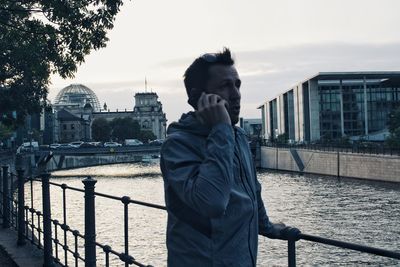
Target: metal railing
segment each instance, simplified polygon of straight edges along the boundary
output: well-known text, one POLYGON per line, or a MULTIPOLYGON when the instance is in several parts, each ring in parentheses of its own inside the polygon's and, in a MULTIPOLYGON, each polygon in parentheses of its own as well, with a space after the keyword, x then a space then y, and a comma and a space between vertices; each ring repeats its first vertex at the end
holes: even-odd
POLYGON ((265 143, 260 144, 263 146, 276 148, 299 149, 315 150, 319 151, 330 152, 358 153, 359 154, 382 155, 400 156, 400 148, 395 148, 387 147, 383 145, 374 147, 368 147, 354 146, 340 145, 318 144, 299 144, 293 145, 287 144, 265 143))
MULTIPOLYGON (((132 204, 144 206, 161 210, 166 210, 165 206, 130 199, 128 196, 118 197, 102 193, 95 192, 96 180, 89 177, 83 179, 84 189, 69 186, 65 184, 50 182, 50 173, 45 173, 37 178, 24 179, 22 170, 18 170, 16 175, 8 173, 8 166, 2 166, 1 190, 2 198, 0 198, 3 223, 3 228, 14 227, 18 234, 17 245, 24 245, 27 240, 44 251, 44 266, 54 266, 54 262, 62 266, 69 266, 69 256, 73 256, 73 265, 78 266, 81 261, 87 267, 95 267, 97 260, 96 247, 101 248, 105 254, 104 261, 105 266, 110 266, 110 254, 114 255, 127 266, 134 265, 143 267, 148 266, 140 262, 130 255, 129 246, 129 211, 128 206, 132 204), (118 252, 110 246, 96 241, 95 196, 117 201, 123 203, 124 233, 124 252, 118 252), (77 230, 73 229, 67 224, 67 203, 66 198, 67 190, 84 193, 84 235, 77 230), (62 222, 51 217, 50 186, 62 188, 62 222), (42 211, 34 207, 33 182, 39 182, 42 186, 42 211), (30 206, 25 206, 24 191, 26 181, 30 190, 30 206), (12 184, 16 179, 18 183, 17 191, 18 201, 15 200, 12 184), (69 248, 67 233, 73 234, 73 248, 69 248), (84 240, 84 258, 79 252, 80 240, 84 240), (62 237, 59 236, 59 231, 62 231, 62 237), (63 252, 63 263, 60 256, 63 252), (52 233, 54 229, 54 237, 52 233)), ((292 267, 296 266, 296 241, 304 240, 377 255, 400 260, 400 252, 393 251, 350 243, 301 233, 297 228, 285 228, 282 239, 288 241, 288 266, 292 267)))

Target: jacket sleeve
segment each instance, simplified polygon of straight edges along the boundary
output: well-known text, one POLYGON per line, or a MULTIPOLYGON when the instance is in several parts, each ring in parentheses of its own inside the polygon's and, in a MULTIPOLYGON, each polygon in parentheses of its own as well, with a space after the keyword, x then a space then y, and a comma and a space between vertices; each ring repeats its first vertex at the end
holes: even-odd
POLYGON ((233 165, 234 143, 233 131, 231 126, 227 124, 217 124, 211 131, 206 141, 205 155, 201 154, 203 149, 197 146, 181 136, 171 136, 162 147, 161 154, 161 169, 165 181, 184 203, 202 215, 209 217, 216 217, 223 214, 228 204, 233 178, 233 165))
MULTIPOLYGON (((272 224, 270 221, 265 208, 261 195, 261 185, 258 180, 257 177, 256 180, 256 192, 258 207, 258 214, 259 234, 264 236, 268 234, 272 229, 272 224)), ((255 178, 256 176, 256 174, 255 173, 255 178)))

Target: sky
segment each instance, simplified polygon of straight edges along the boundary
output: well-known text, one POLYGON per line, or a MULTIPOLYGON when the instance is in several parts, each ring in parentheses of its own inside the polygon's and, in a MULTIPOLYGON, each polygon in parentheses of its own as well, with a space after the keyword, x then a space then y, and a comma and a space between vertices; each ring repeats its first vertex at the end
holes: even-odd
POLYGON ((238 71, 242 81, 242 105, 241 116, 245 118, 260 118, 261 114, 257 107, 303 80, 319 72, 332 71, 400 71, 400 15, 400 1, 395 0, 202 0, 136 0, 125 1, 116 19, 113 29, 108 33, 109 41, 106 48, 91 52, 79 68, 74 78, 64 80, 56 75, 52 75, 49 98, 52 102, 60 90, 72 83, 81 83, 92 89, 98 97, 102 106, 106 102, 110 110, 133 110, 134 94, 145 91, 145 76, 147 80, 147 91, 152 91, 158 94, 169 123, 178 120, 181 114, 190 110, 183 82, 183 74, 194 59, 204 53, 221 51, 223 47, 229 47, 234 54, 238 71))

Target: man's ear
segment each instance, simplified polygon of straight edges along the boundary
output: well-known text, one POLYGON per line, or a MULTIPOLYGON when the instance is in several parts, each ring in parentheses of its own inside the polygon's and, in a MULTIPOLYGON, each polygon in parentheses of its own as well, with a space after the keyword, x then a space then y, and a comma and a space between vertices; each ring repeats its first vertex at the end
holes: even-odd
POLYGON ((189 104, 196 110, 197 110, 197 104, 198 100, 200 97, 203 91, 203 90, 197 88, 193 88, 191 89, 190 90, 190 95, 188 101, 189 104))

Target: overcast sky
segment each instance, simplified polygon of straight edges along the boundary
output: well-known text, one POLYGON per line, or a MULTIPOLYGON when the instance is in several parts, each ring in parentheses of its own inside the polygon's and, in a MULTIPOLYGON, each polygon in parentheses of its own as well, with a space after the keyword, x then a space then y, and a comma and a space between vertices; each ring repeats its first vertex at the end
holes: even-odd
POLYGON ((132 109, 134 92, 144 92, 144 80, 147 76, 148 87, 158 94, 169 123, 179 118, 182 113, 190 110, 182 80, 182 76, 185 70, 195 58, 204 53, 220 51, 224 46, 231 48, 235 56, 238 70, 242 80, 242 116, 248 118, 260 118, 260 111, 256 109, 260 104, 286 90, 296 83, 322 71, 400 70, 400 1, 396 0, 235 0, 136 0, 125 1, 117 17, 114 29, 109 32, 109 41, 106 48, 91 53, 79 68, 74 79, 63 80, 53 75, 49 97, 52 102, 58 92, 64 87, 72 83, 83 83, 97 94, 102 106, 105 101, 110 109, 132 109))

